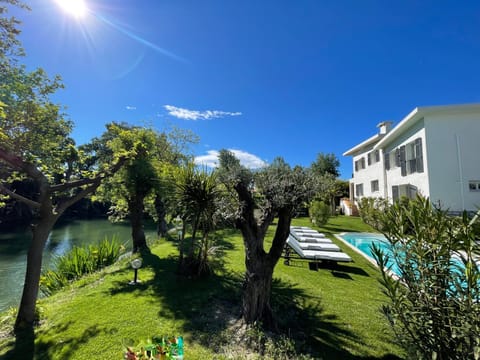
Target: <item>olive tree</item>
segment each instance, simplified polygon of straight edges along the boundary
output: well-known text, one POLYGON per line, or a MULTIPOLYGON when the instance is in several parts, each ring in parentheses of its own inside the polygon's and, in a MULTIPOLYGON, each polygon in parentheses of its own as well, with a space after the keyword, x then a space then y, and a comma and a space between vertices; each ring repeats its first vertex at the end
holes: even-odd
POLYGON ((271 287, 274 269, 281 256, 290 231, 291 219, 295 214, 298 207, 308 202, 315 193, 315 188, 313 178, 309 172, 300 167, 291 168, 282 158, 275 159, 272 164, 256 172, 251 171, 240 165, 239 160, 235 158, 234 154, 226 150, 221 150, 219 157, 219 176, 225 184, 237 194, 238 205, 235 217, 235 224, 242 234, 245 250, 245 260, 246 270, 243 289, 242 312, 244 321, 249 324, 259 321, 267 328, 275 328, 275 321, 270 304, 271 287), (266 250, 264 246, 266 233, 276 216, 278 220, 270 249, 266 250))

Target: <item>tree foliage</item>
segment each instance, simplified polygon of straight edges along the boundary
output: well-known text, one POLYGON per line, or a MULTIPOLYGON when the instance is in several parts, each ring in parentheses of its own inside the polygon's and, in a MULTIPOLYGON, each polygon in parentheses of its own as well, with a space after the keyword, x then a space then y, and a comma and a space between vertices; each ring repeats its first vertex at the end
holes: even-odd
MULTIPOLYGON (((31 329, 35 318, 35 307, 39 286, 43 249, 53 226, 66 209, 84 197, 94 192, 101 182, 119 169, 125 159, 124 154, 114 156, 111 162, 99 165, 90 171, 85 171, 83 164, 84 157, 69 135, 73 124, 66 119, 60 106, 51 101, 51 96, 62 87, 59 77, 49 78, 43 70, 39 69, 29 72, 23 65, 19 65, 16 56, 23 54, 18 43, 18 21, 13 18, 5 18, 6 7, 2 6, 0 10, 0 144, 0 166, 2 173, 0 180, 0 192, 7 196, 25 204, 35 211, 35 218, 32 227, 32 239, 27 257, 27 266, 22 297, 15 326, 17 332, 23 329, 31 329), (29 179, 36 192, 20 193, 12 190, 11 185, 13 180, 29 179)), ((20 2, 13 0, 3 0, 2 3, 22 6, 20 2)))
POLYGON ((204 275, 209 273, 210 269, 208 263, 208 255, 211 248, 209 239, 209 235, 215 227, 218 220, 217 209, 217 203, 220 193, 215 171, 210 172, 205 169, 200 169, 196 167, 194 163, 188 163, 177 172, 176 185, 176 198, 177 210, 185 225, 190 224, 192 231, 191 240, 188 248, 186 260, 183 258, 185 229, 182 233, 182 238, 180 244, 180 272, 190 275, 204 275), (199 230, 202 234, 200 242, 197 245, 197 234, 199 230))
POLYGON ((321 226, 326 224, 331 215, 331 211, 329 206, 322 201, 315 200, 310 203, 309 210, 309 215, 312 222, 313 223, 317 226, 321 226))
POLYGON ((311 168, 314 173, 318 176, 323 176, 327 174, 331 175, 336 179, 340 174, 338 169, 340 165, 340 162, 334 153, 319 153, 315 161, 311 164, 311 168))
POLYGON ((409 202, 398 202, 384 210, 378 217, 381 221, 382 230, 391 246, 392 252, 387 255, 378 249, 374 249, 376 259, 382 272, 382 285, 391 302, 383 310, 394 330, 412 358, 429 359, 480 359, 480 272, 478 260, 480 253, 480 246, 476 239, 471 222, 466 213, 461 217, 449 217, 445 211, 435 207, 426 198, 419 198, 409 202), (399 279, 392 278, 387 272, 392 266, 391 259, 398 265, 399 279))

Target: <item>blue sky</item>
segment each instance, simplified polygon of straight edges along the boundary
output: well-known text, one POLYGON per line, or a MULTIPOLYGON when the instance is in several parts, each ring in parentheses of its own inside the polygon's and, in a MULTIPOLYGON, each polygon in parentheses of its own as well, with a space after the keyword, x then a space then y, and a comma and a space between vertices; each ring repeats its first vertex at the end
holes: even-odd
POLYGON ((336 154, 341 163, 341 177, 347 179, 352 173, 351 158, 341 156, 343 152, 376 133, 376 124, 385 120, 399 121, 417 106, 480 102, 480 1, 398 1, 246 0, 85 0, 88 11, 86 16, 78 19, 66 13, 55 0, 30 0, 31 12, 15 12, 23 22, 21 39, 28 55, 24 60, 28 67, 42 67, 51 75, 60 74, 66 87, 54 99, 66 106, 68 115, 75 123, 74 137, 79 144, 103 133, 105 123, 116 121, 150 125, 160 130, 173 126, 191 130, 200 136, 200 143, 193 148, 194 155, 211 161, 217 150, 224 148, 235 150, 246 164, 256 167, 281 155, 291 165, 309 166, 320 152, 336 154))

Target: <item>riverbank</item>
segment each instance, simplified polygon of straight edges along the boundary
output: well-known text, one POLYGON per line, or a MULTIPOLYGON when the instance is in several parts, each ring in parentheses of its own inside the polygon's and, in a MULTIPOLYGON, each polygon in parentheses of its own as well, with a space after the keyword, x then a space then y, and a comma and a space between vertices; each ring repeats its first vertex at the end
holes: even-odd
MULTIPOLYGON (((49 268, 53 259, 67 252, 74 246, 83 246, 100 242, 106 237, 110 240, 114 235, 125 246, 126 250, 131 249, 131 229, 129 223, 112 223, 105 219, 97 219, 93 220, 74 220, 61 222, 55 226, 44 249, 43 268, 49 268)), ((15 231, 0 232, 0 285, 0 312, 6 310, 10 307, 16 307, 19 303, 25 275, 27 250, 31 240, 31 232, 29 228, 22 228, 15 231)), ((147 222, 145 231, 147 236, 152 239, 157 239, 156 226, 151 222, 147 222)))
MULTIPOLYGON (((177 254, 174 239, 161 241, 152 248, 152 254, 144 257, 144 264, 137 274, 141 282, 138 286, 129 285, 134 273, 126 260, 82 280, 61 292, 40 302, 41 324, 36 331, 34 358, 57 359, 117 359, 122 358, 123 345, 130 341, 138 343, 156 335, 182 335, 185 340, 185 359, 232 358, 227 355, 247 355, 238 346, 237 323, 244 265, 242 237, 236 231, 224 231, 220 243, 225 249, 224 270, 207 279, 187 279, 176 276, 177 254)), ((340 266, 335 269, 309 270, 307 265, 287 266, 280 262, 276 267, 272 301, 275 312, 281 314, 280 323, 296 341, 298 354, 302 353, 314 358, 335 359, 354 359, 363 358, 380 359, 401 357, 402 352, 396 345, 392 334, 379 309, 386 300, 378 284, 379 272, 373 265, 335 240, 338 245, 354 259, 354 263, 340 266)), ((337 217, 320 230, 328 234, 346 230, 365 231, 365 226, 357 219, 337 217)), ((3 336, 0 340, 0 357, 13 358, 15 344, 13 338, 3 336)), ((295 225, 309 225, 308 219, 295 219, 295 225)), ((10 319, 1 324, 4 330, 10 319)), ((276 351, 283 350, 278 345, 276 351)), ((285 342, 283 349, 289 346, 285 342)))

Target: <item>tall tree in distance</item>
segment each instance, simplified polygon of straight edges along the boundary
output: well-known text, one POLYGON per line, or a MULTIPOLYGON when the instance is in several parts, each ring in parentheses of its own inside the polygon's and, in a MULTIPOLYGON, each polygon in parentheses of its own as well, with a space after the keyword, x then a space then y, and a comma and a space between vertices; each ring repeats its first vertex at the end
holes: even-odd
POLYGON ((316 160, 312 163, 310 168, 313 173, 321 185, 316 198, 323 201, 329 205, 331 214, 335 214, 336 210, 336 198, 343 195, 345 192, 345 182, 336 178, 340 175, 339 170, 340 163, 337 157, 332 153, 319 153, 316 160))
POLYGON ((315 161, 311 164, 311 168, 314 173, 319 176, 323 176, 327 174, 331 175, 336 179, 340 174, 338 169, 340 165, 339 161, 335 154, 331 153, 319 153, 315 161))
POLYGON ((271 288, 274 269, 281 255, 290 231, 290 223, 298 207, 309 201, 315 192, 314 182, 309 172, 300 167, 291 168, 283 159, 277 157, 271 165, 254 173, 242 166, 232 153, 226 150, 221 150, 219 156, 219 175, 226 186, 234 190, 238 198, 238 208, 236 212, 235 225, 241 231, 245 249, 245 260, 246 270, 243 289, 242 314, 244 320, 248 325, 260 321, 265 328, 276 328, 276 322, 270 304, 271 288), (266 234, 275 217, 279 217, 270 249, 266 251, 264 245, 266 234))

